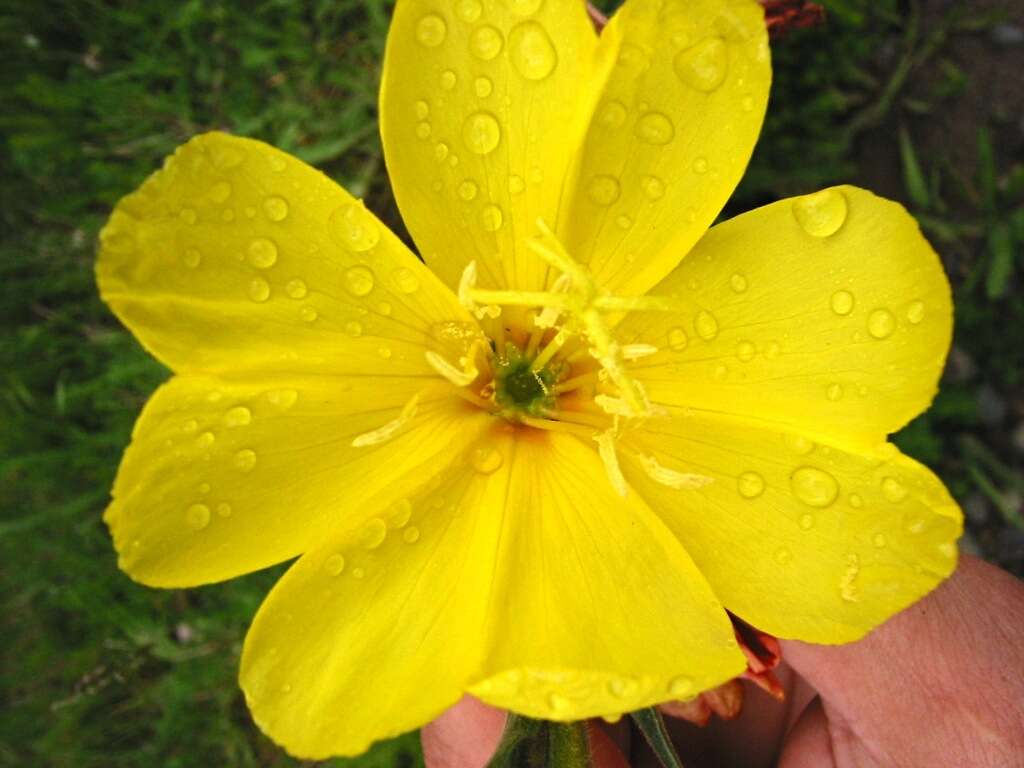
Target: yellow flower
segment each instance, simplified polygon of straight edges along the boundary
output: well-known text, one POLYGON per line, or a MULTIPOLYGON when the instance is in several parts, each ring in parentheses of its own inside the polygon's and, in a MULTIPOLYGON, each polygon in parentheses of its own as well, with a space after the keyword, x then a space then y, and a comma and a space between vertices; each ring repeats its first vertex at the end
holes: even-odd
POLYGON ((389 35, 380 104, 384 149, 397 201, 427 267, 356 200, 319 172, 263 143, 215 133, 193 139, 115 210, 104 232, 97 272, 102 296, 144 345, 176 373, 147 403, 125 455, 106 514, 124 570, 146 585, 184 587, 222 580, 300 556, 260 608, 245 644, 240 679, 259 727, 298 756, 352 755, 378 739, 422 725, 467 692, 500 707, 556 721, 612 714, 694 695, 734 676, 745 666, 723 606, 773 635, 826 643, 850 642, 929 591, 954 569, 961 515, 939 480, 885 440, 932 399, 952 333, 950 291, 937 258, 902 207, 850 186, 781 201, 708 229, 741 176, 761 126, 771 77, 762 9, 752 0, 629 0, 598 39, 579 0, 399 0, 389 35))

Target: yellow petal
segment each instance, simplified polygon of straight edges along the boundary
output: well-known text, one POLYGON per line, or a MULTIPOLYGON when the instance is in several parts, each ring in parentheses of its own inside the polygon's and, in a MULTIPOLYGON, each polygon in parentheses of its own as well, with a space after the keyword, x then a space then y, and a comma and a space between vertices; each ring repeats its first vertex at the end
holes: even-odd
POLYGON ((283 375, 239 379, 190 374, 176 377, 155 392, 140 417, 123 460, 105 518, 112 531, 121 567, 137 580, 155 586, 190 586, 229 578, 285 560, 321 543, 340 527, 356 524, 449 465, 479 430, 481 414, 450 395, 450 387, 414 377, 363 377, 283 375), (386 441, 357 448, 352 441, 400 419, 404 411, 408 417, 386 441), (415 397, 416 409, 411 415, 407 406, 415 397))
POLYGON ((759 628, 777 636, 826 643, 853 641, 929 591, 954 570, 962 514, 943 486, 927 469, 899 453, 894 446, 884 444, 855 451, 755 422, 697 410, 672 418, 658 418, 630 435, 620 452, 621 467, 630 484, 652 505, 679 538, 726 607, 759 628), (645 465, 645 457, 674 472, 703 476, 707 481, 679 490, 658 482, 645 465))
POLYGON ((553 226, 566 169, 580 140, 595 92, 600 66, 595 60, 596 38, 583 3, 572 0, 517 0, 506 3, 477 0, 404 0, 397 4, 388 38, 381 95, 381 133, 390 176, 402 215, 427 263, 453 288, 470 260, 478 261, 481 287, 515 287, 526 290, 542 287, 547 267, 523 243, 537 232, 535 221, 540 216, 553 226))
POLYGON ((617 59, 597 104, 578 163, 575 193, 565 197, 558 230, 574 259, 589 266, 600 284, 612 291, 629 294, 643 293, 669 272, 696 242, 719 213, 744 172, 762 124, 771 80, 770 58, 762 8, 752 0, 673 0, 663 3, 627 0, 601 35, 601 55, 617 59))
POLYGON ((836 187, 812 195, 771 204, 714 227, 654 293, 673 297, 679 312, 630 316, 618 329, 623 340, 660 346, 662 352, 637 363, 634 373, 654 402, 672 406, 703 408, 774 422, 837 442, 874 446, 928 406, 934 395, 951 339, 952 313, 950 290, 939 260, 903 207, 853 187, 836 187))
POLYGON ((102 297, 151 352, 176 371, 222 372, 246 369, 414 374, 430 373, 421 349, 432 328, 445 321, 470 321, 456 299, 370 212, 322 173, 263 143, 215 133, 199 136, 183 146, 138 191, 121 200, 102 233, 97 275, 102 297))
MULTIPOLYGON (((618 496, 594 447, 566 434, 525 432, 518 436, 508 468, 498 568, 490 601, 489 650, 483 673, 469 691, 488 703, 538 718, 570 720, 629 711, 670 699, 689 698, 737 674, 744 666, 724 611, 688 555, 636 493, 618 496)), ((503 514, 484 508, 484 515, 503 514)), ((502 450, 513 451, 510 439, 502 450)))
POLYGON ((256 723, 272 738, 294 755, 311 758, 362 753, 370 743, 420 726, 457 701, 485 651, 486 618, 502 519, 506 478, 496 471, 504 459, 484 443, 467 453, 454 449, 460 458, 448 471, 421 470, 420 487, 359 528, 341 521, 329 538, 304 556, 287 572, 261 607, 247 637, 241 664, 241 682, 256 723))

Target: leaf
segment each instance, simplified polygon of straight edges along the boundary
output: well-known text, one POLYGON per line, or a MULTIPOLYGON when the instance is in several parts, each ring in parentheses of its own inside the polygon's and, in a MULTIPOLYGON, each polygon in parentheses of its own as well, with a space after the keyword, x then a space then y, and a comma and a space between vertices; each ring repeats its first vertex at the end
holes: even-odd
POLYGON ((631 717, 649 744, 664 768, 684 768, 678 756, 667 732, 662 715, 656 708, 651 707, 631 713, 631 717))
POLYGON ((591 768, 589 743, 586 732, 585 724, 581 722, 559 723, 537 720, 510 713, 507 720, 498 748, 486 768, 591 768))
POLYGON ((930 196, 927 182, 920 165, 908 132, 902 125, 899 132, 899 142, 903 173, 904 186, 912 203, 919 209, 928 209, 930 205, 930 196))
POLYGON ((548 767, 553 768, 590 768, 591 764, 590 755, 590 747, 585 725, 581 721, 571 723, 550 723, 548 727, 549 742, 548 747, 548 767))
POLYGON ((991 212, 995 209, 997 188, 995 158, 990 134, 986 126, 980 126, 978 132, 978 180, 984 207, 987 212, 991 212))
POLYGON ((1014 248, 1013 237, 1008 223, 1000 221, 993 225, 988 235, 988 248, 991 257, 986 282, 986 293, 989 299, 1000 299, 1005 293, 1014 269, 1014 248))

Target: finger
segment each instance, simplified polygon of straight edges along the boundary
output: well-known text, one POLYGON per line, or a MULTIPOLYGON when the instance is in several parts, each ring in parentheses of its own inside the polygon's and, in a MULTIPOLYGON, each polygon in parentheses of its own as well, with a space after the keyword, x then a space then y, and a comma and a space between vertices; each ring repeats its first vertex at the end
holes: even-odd
MULTIPOLYGON (((886 753, 894 764, 948 764, 952 755, 964 755, 964 749, 974 749, 973 764, 1011 765, 1024 751, 1024 683, 1018 671, 1024 663, 1024 638, 1018 629, 1024 622, 1024 586, 1007 573, 966 555, 954 575, 933 593, 857 642, 845 646, 829 647, 787 641, 783 643, 785 659, 822 695, 832 729, 841 724, 850 730, 853 745, 869 745, 886 753), (928 723, 929 738, 920 738, 920 723, 928 723)), ((832 736, 838 764, 843 764, 845 745, 832 736)))
POLYGON ((835 768, 835 761, 833 756, 830 738, 829 722, 820 698, 815 698, 804 710, 787 737, 778 764, 779 768, 835 768))

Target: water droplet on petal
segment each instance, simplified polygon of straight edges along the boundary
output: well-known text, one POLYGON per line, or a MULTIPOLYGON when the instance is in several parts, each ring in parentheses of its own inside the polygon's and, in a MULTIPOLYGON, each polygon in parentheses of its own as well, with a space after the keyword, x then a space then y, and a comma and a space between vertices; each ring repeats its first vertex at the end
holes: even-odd
POLYGON ((718 335, 719 329, 717 319, 709 312, 705 310, 700 310, 697 315, 694 322, 695 331, 700 338, 706 341, 711 341, 718 335))
POLYGON ((748 471, 741 474, 737 481, 737 488, 739 493, 743 498, 750 499, 756 498, 763 494, 765 487, 765 483, 764 479, 759 473, 752 471, 748 471))
POLYGON ((346 562, 344 556, 340 554, 332 554, 325 559, 324 568, 327 573, 333 576, 339 576, 344 570, 346 562))
POLYGON ((527 16, 532 15, 537 12, 542 4, 543 0, 508 0, 508 4, 513 12, 521 16, 527 16))
POLYGON ((195 224, 197 217, 195 210, 191 208, 184 208, 179 212, 179 217, 185 224, 195 224))
POLYGON ((478 187, 473 181, 467 180, 459 184, 458 193, 461 199, 467 202, 473 201, 478 193, 478 187))
POLYGON ((257 457, 255 451, 248 449, 241 449, 235 455, 233 461, 235 468, 243 472, 250 472, 255 466, 257 457))
POLYGON ((415 526, 410 526, 403 531, 402 537, 405 542, 411 544, 417 542, 420 536, 420 530, 415 526))
POLYGON ((475 449, 472 456, 472 464, 475 470, 480 473, 486 475, 492 474, 502 466, 503 462, 503 457, 501 451, 489 446, 486 446, 475 449))
POLYGON ((608 128, 617 128, 623 125, 627 116, 627 111, 625 106, 620 101, 612 100, 605 104, 601 109, 598 115, 598 123, 608 128))
POLYGON ((380 357, 384 359, 389 359, 392 357, 393 353, 390 347, 386 346, 380 346, 377 351, 380 357))
POLYGON ((906 497, 908 492, 905 486, 897 479, 893 477, 887 477, 882 480, 881 486, 884 497, 894 503, 902 502, 906 497))
POLYGON ((279 154, 271 153, 266 156, 268 164, 273 172, 282 172, 287 166, 286 162, 279 154))
POLYGON ((693 681, 689 676, 681 675, 674 678, 670 681, 668 690, 671 695, 680 698, 685 698, 692 694, 694 686, 693 681))
POLYGON ((826 396, 829 401, 836 402, 842 399, 844 392, 843 386, 838 383, 831 383, 826 389, 826 396))
POLYGON ((360 579, 364 578, 365 574, 364 568, 357 567, 352 570, 352 576, 356 579, 360 579))
POLYGON ((587 188, 588 196, 593 203, 600 206, 608 206, 612 204, 619 198, 621 190, 620 185, 617 179, 608 175, 599 175, 592 178, 587 188))
POLYGON ((725 79, 728 69, 728 48, 724 40, 719 37, 710 37, 678 53, 673 60, 673 67, 676 74, 683 83, 701 92, 710 93, 719 88, 725 79))
POLYGON ((487 98, 493 91, 493 83, 488 77, 477 77, 474 82, 474 91, 479 98, 487 98))
POLYGON ((849 502, 850 506, 856 509, 862 508, 863 504, 863 500, 859 494, 854 493, 849 496, 849 502))
POLYGON ((444 20, 439 16, 435 14, 429 14, 420 19, 417 25, 416 32, 416 38, 422 45, 432 48, 439 46, 444 42, 447 34, 447 26, 444 20))
POLYGON ((457 76, 455 72, 451 70, 446 70, 441 73, 440 80, 441 87, 445 90, 453 90, 457 83, 457 76))
POLYGON ((480 218, 481 225, 484 230, 488 232, 496 232, 502 225, 504 217, 501 208, 493 204, 485 206, 481 211, 480 218))
POLYGON ((892 335, 896 328, 896 319, 892 313, 887 309, 881 308, 873 311, 868 318, 868 331, 872 337, 881 340, 887 338, 892 335))
POLYGON ((237 406, 228 410, 225 414, 223 420, 226 426, 231 427, 235 427, 248 425, 252 420, 252 414, 249 408, 242 406, 237 406))
POLYGON ((362 266, 350 267, 345 273, 344 278, 345 289, 354 297, 363 297, 369 294, 373 290, 375 283, 375 278, 373 273, 368 267, 362 266))
POLYGON ((463 126, 463 139, 468 149, 475 154, 485 155, 493 151, 499 144, 501 137, 501 129, 496 117, 486 112, 477 112, 468 117, 463 126))
POLYGON ((283 197, 277 196, 272 196, 267 198, 263 202, 263 209, 266 216, 270 221, 279 222, 287 218, 289 211, 289 206, 287 202, 283 197))
POLYGON ((193 504, 187 508, 185 517, 188 527, 196 531, 201 530, 207 527, 211 518, 211 513, 209 507, 204 504, 193 504))
POLYGON ((809 235, 820 238, 832 236, 841 228, 847 218, 848 204, 845 196, 840 190, 832 188, 798 198, 793 202, 792 211, 799 226, 809 235))
POLYGON ((514 195, 522 193, 525 189, 525 182, 521 176, 520 176, 514 174, 509 177, 509 192, 514 195))
POLYGON ((249 297, 259 305, 270 298, 270 284, 261 278, 253 278, 249 283, 249 297))
POLYGON ((372 215, 361 205, 354 203, 349 203, 334 210, 329 218, 329 225, 334 233, 345 247, 352 251, 359 253, 370 250, 379 242, 380 233, 372 215))
POLYGON ((681 328, 676 327, 671 329, 668 333, 668 340, 670 348, 674 351, 681 352, 688 346, 688 337, 685 331, 681 328))
POLYGON ((748 287, 748 283, 746 278, 743 274, 735 273, 730 277, 730 285, 733 291, 737 293, 742 293, 746 291, 748 287))
POLYGON ((923 321, 925 313, 925 308, 924 303, 918 300, 911 303, 906 310, 906 319, 912 324, 917 325, 923 321))
POLYGON ((813 515, 809 513, 805 513, 800 516, 798 523, 801 530, 809 530, 815 526, 815 520, 813 515))
POLYGON ((416 128, 416 134, 419 139, 424 140, 428 139, 431 136, 432 130, 429 122, 424 121, 419 123, 416 128))
POLYGON ((887 545, 887 540, 884 534, 880 533, 876 533, 871 540, 876 548, 883 548, 887 545))
POLYGON ((318 313, 316 309, 308 305, 302 307, 299 313, 300 317, 304 322, 311 323, 315 321, 318 317, 318 313))
POLYGON ((268 391, 266 396, 268 401, 273 405, 282 410, 288 410, 294 405, 298 398, 298 392, 294 389, 280 389, 268 391))
POLYGON ((248 261, 255 267, 259 269, 266 269, 276 263, 278 256, 278 248, 274 242, 266 238, 254 238, 247 247, 248 261))
POLYGON ((412 270, 404 267, 399 267, 393 274, 394 279, 398 287, 399 291, 405 294, 414 294, 418 289, 420 284, 418 279, 412 270))
POLYGON ((304 281, 298 278, 296 278, 291 280, 286 284, 285 291, 290 298, 297 299, 302 299, 307 295, 308 291, 307 287, 304 281))
POLYGON ((709 168, 709 163, 705 157, 699 157, 694 160, 692 167, 694 172, 699 175, 706 174, 709 168))
POLYGON ((651 200, 657 200, 664 196, 666 190, 664 182, 660 178, 653 176, 645 176, 641 182, 642 189, 646 196, 651 200))
POLYGON ((550 37, 538 23, 531 21, 526 21, 513 28, 509 36, 509 56, 513 65, 520 75, 528 80, 539 81, 549 76, 557 65, 557 55, 550 37))
POLYGON ((387 533, 387 525, 381 518, 372 518, 365 526, 361 532, 359 538, 360 545, 366 549, 374 549, 380 546, 385 540, 387 533))
POLYGON ((648 112, 641 116, 636 125, 636 135, 644 142, 655 145, 664 145, 670 142, 674 137, 674 127, 670 119, 662 113, 656 112, 648 112))
POLYGON ((833 293, 830 301, 830 305, 833 312, 838 315, 843 316, 850 314, 854 307, 855 301, 853 294, 845 290, 841 290, 833 293))
POLYGON ((810 440, 800 435, 787 435, 785 441, 788 447, 794 452, 800 455, 807 455, 813 451, 815 444, 810 440))
POLYGON ((750 362, 756 355, 756 345, 749 341, 743 341, 738 344, 736 354, 739 359, 744 362, 750 362))
POLYGON ((210 200, 216 203, 223 203, 231 196, 232 188, 230 184, 222 181, 214 184, 209 191, 208 196, 210 200))
POLYGON ((210 447, 215 441, 215 435, 209 431, 205 431, 196 438, 196 444, 201 448, 210 447))
POLYGON ((191 269, 198 267, 201 261, 201 254, 196 248, 190 248, 185 251, 183 258, 183 262, 185 266, 191 269))
POLYGON ((227 518, 231 516, 233 512, 233 509, 231 505, 225 502, 217 503, 216 510, 218 515, 223 518, 227 518))
POLYGON ((785 547, 780 547, 775 552, 773 556, 775 561, 780 565, 785 565, 792 561, 793 555, 789 549, 785 547))
POLYGON ((487 61, 494 59, 501 52, 504 42, 503 37, 498 29, 489 25, 482 25, 474 30, 470 36, 470 50, 474 56, 482 60, 487 61))
POLYGON ((834 477, 825 471, 809 466, 803 466, 794 471, 790 478, 792 491, 798 499, 809 506, 823 508, 832 504, 838 495, 839 487, 834 477))
POLYGON ((571 705, 571 701, 564 696, 560 694, 552 692, 547 697, 550 708, 556 712, 563 712, 569 709, 571 705))
POLYGON ((350 336, 354 338, 361 336, 363 332, 363 325, 358 321, 352 320, 347 322, 344 327, 346 333, 350 336))

